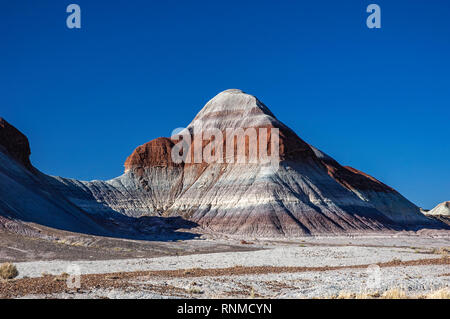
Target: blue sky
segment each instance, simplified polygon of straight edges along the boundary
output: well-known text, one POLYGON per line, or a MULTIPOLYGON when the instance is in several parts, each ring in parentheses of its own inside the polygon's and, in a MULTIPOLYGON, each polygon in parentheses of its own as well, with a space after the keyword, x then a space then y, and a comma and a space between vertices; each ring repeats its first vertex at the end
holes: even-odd
POLYGON ((113 178, 123 173, 123 162, 135 147, 159 136, 169 136, 174 128, 187 125, 204 104, 217 93, 228 88, 239 88, 260 98, 278 118, 296 131, 298 135, 344 164, 363 170, 395 188, 416 204, 429 209, 450 198, 450 124, 450 1, 441 0, 263 1, 170 1, 16 0, 1 1, 0 18, 0 114, 26 134, 31 142, 33 164, 45 173, 88 180, 113 178), (75 30, 66 28, 66 5, 78 3, 82 11, 82 29, 75 30), (382 29, 366 28, 366 6, 375 2, 381 6, 382 29))

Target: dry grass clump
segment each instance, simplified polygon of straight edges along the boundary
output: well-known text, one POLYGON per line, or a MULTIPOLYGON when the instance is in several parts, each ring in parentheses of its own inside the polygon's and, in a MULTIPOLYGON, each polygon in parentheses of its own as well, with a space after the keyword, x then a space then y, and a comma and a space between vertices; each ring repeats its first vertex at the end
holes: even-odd
POLYGON ((193 287, 192 287, 188 289, 188 293, 191 294, 203 294, 203 290, 202 292, 200 289, 193 287))
POLYGON ((75 247, 87 247, 87 244, 81 241, 76 241, 65 239, 60 239, 55 242, 58 244, 67 245, 75 247))
POLYGON ((199 272, 203 269, 196 267, 198 268, 194 268, 184 269, 183 271, 183 275, 187 276, 188 275, 192 275, 197 272, 199 272))
POLYGON ((379 292, 377 291, 371 292, 353 293, 345 291, 341 291, 338 295, 333 298, 338 299, 371 299, 378 298, 381 296, 379 292))
POLYGON ((443 288, 436 291, 433 291, 429 293, 424 297, 427 299, 450 299, 450 290, 447 286, 446 288, 443 288))
POLYGON ((381 294, 377 291, 373 291, 375 292, 369 292, 364 294, 365 298, 359 298, 361 299, 365 299, 380 298, 381 296, 381 294))
POLYGON ((70 275, 64 272, 54 278, 53 280, 58 282, 65 281, 66 281, 69 276, 70 275))
POLYGON ((433 248, 431 251, 432 254, 438 254, 445 258, 448 258, 450 253, 450 248, 446 247, 443 247, 439 248, 433 248))
POLYGON ((450 289, 447 287, 434 291, 432 291, 424 295, 408 296, 406 292, 399 288, 392 288, 388 290, 381 294, 378 292, 372 292, 354 293, 346 291, 341 291, 337 296, 333 296, 329 298, 336 299, 376 299, 380 298, 385 299, 443 299, 450 299, 450 289))
POLYGON ((407 299, 408 297, 405 291, 401 289, 397 288, 391 288, 383 293, 381 297, 384 299, 407 299))
POLYGON ((0 278, 6 280, 12 279, 18 276, 19 273, 15 265, 11 263, 7 262, 0 265, 0 278))
POLYGON ((356 295, 357 294, 346 291, 340 291, 338 296, 334 297, 337 299, 355 299, 356 295))

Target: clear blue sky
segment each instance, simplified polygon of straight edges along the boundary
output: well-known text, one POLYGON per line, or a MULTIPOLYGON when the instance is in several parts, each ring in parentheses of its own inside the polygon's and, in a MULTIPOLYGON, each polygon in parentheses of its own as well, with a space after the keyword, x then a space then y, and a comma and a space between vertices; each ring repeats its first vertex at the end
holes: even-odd
POLYGON ((450 198, 450 2, 445 0, 242 1, 176 1, 2 0, 0 4, 0 114, 30 138, 33 164, 45 173, 83 179, 110 179, 123 173, 123 162, 135 147, 159 136, 169 136, 173 128, 187 125, 204 104, 217 93, 228 88, 239 88, 260 98, 278 118, 296 131, 300 137, 331 155, 341 163, 363 170, 395 188, 418 205, 429 208, 450 198), (372 31, 365 26, 366 8, 369 3, 378 3, 382 11, 382 29, 372 31), (71 3, 80 4, 82 12, 82 30, 71 30, 66 27, 66 6, 71 3))

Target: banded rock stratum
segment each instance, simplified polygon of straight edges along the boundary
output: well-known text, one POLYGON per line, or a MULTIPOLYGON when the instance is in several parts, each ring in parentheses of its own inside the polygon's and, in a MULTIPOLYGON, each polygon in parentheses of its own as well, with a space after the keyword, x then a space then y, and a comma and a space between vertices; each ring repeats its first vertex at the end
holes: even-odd
MULTIPOLYGON (((255 97, 234 88, 220 93, 208 102, 187 127, 192 135, 197 129, 206 130, 214 128, 224 131, 228 128, 277 128, 279 132, 279 170, 270 170, 258 163, 175 163, 171 156, 172 149, 177 142, 174 137, 158 138, 138 147, 126 160, 124 174, 109 181, 82 181, 43 174, 28 163, 29 150, 23 138, 11 139, 11 129, 0 128, 0 215, 39 223, 46 219, 57 218, 48 226, 65 228, 72 223, 77 226, 70 230, 110 234, 115 232, 110 226, 105 230, 105 220, 146 216, 181 217, 197 224, 205 230, 218 233, 258 237, 292 237, 308 235, 352 233, 369 233, 388 230, 417 229, 421 227, 446 227, 440 223, 423 215, 419 208, 393 189, 374 178, 354 168, 341 165, 329 156, 304 141, 277 119, 266 106, 255 97), (18 193, 25 201, 15 198, 18 193)), ((244 149, 250 146, 245 142, 244 149)), ((201 146, 208 146, 208 141, 201 146)))

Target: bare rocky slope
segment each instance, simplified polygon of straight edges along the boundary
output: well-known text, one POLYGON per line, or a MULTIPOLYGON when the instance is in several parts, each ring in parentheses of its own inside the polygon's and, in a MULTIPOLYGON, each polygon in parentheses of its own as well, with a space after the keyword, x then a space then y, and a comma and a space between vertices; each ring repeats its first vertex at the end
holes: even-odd
POLYGON ((0 214, 4 225, 9 218, 27 222, 34 222, 56 228, 69 229, 76 231, 96 234, 105 233, 105 229, 93 221, 89 214, 78 207, 64 197, 54 192, 48 186, 44 179, 40 178, 41 174, 32 166, 29 160, 30 150, 27 138, 3 119, 0 118, 0 214))
MULTIPOLYGON (((248 236, 274 237, 285 236, 289 237, 322 234, 359 233, 388 230, 417 229, 422 227, 445 228, 444 224, 424 216, 417 207, 393 189, 370 176, 353 168, 342 166, 326 154, 306 143, 275 117, 265 105, 256 98, 239 90, 228 90, 219 94, 207 103, 187 128, 192 135, 196 128, 206 130, 214 128, 224 131, 228 128, 278 128, 280 133, 279 155, 280 159, 278 171, 268 170, 262 164, 216 163, 174 163, 170 155, 175 143, 174 138, 158 138, 139 147, 126 159, 124 175, 108 181, 93 181, 89 182, 45 175, 27 163, 29 152, 17 154, 14 150, 16 143, 0 131, 0 141, 4 146, 0 153, 0 208, 0 216, 10 211, 25 219, 46 212, 45 220, 51 216, 64 216, 65 222, 80 224, 76 228, 82 230, 85 224, 100 232, 96 227, 103 228, 104 221, 110 218, 151 216, 170 217, 182 217, 196 223, 209 231, 248 236), (30 202, 27 206, 20 200, 14 200, 16 189, 11 187, 11 182, 5 183, 3 176, 12 178, 17 188, 27 184, 27 191, 20 196, 30 202), (52 209, 42 209, 53 203, 52 209)), ((202 148, 209 144, 204 141, 202 148)))
MULTIPOLYGON (((195 234, 185 233, 175 235, 174 231, 179 228, 193 228, 196 224, 182 220, 182 218, 168 218, 149 217, 137 219, 116 212, 107 206, 97 201, 88 187, 84 186, 83 182, 79 182, 72 187, 60 182, 60 178, 48 176, 32 166, 29 160, 30 150, 28 140, 25 136, 2 118, 0 118, 0 231, 5 230, 15 233, 36 237, 47 237, 40 229, 33 227, 35 224, 57 229, 86 234, 135 239, 177 239, 192 238, 195 234), (77 205, 72 200, 72 191, 78 199, 77 205), (84 197, 86 205, 80 197, 84 197)), ((86 182, 95 193, 95 184, 86 182)), ((100 181, 100 188, 104 189, 108 184, 100 181)), ((116 193, 112 192, 111 197, 116 193)))

